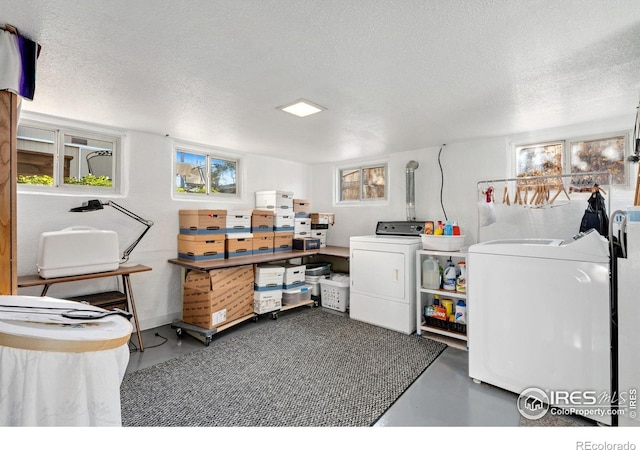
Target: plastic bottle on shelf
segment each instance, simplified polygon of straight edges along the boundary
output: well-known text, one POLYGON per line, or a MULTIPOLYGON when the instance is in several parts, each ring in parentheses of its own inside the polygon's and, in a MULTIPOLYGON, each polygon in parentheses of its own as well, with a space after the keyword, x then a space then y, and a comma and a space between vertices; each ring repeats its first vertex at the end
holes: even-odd
POLYGON ((425 308, 424 312, 425 318, 426 320, 426 317, 432 317, 434 312, 434 306, 432 305, 426 305, 425 308))
POLYGON ((444 224, 442 221, 438 221, 435 229, 434 230, 434 235, 443 235, 444 233, 444 224))
POLYGON ((453 234, 453 235, 457 236, 461 234, 460 232, 460 228, 457 223, 457 221, 454 221, 452 226, 453 234))
POLYGON ((458 275, 456 281, 456 291, 462 293, 466 292, 466 262, 462 261, 458 263, 458 275))
POLYGON ((444 235, 449 236, 453 235, 453 226, 451 222, 450 221, 446 221, 444 228, 444 235))
POLYGON ((454 316, 453 306, 454 302, 452 299, 442 298, 441 301, 442 306, 444 306, 446 313, 447 321, 453 314, 454 316))
POLYGON ((443 289, 452 291, 456 291, 456 286, 457 272, 456 267, 450 258, 447 263, 447 267, 444 269, 443 278, 443 289))
POLYGON ((458 300, 458 303, 456 304, 455 311, 455 322, 458 323, 462 324, 466 324, 466 304, 464 300, 458 300))
POLYGON ((423 261, 422 268, 422 287, 428 289, 438 289, 440 286, 440 277, 439 264, 434 256, 430 256, 423 261))

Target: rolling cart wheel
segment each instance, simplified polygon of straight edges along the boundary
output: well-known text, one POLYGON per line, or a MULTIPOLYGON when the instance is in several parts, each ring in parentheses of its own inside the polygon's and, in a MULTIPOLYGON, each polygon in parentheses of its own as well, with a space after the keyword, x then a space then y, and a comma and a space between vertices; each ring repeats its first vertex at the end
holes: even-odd
POLYGON ((277 320, 278 316, 277 312, 273 312, 275 313, 272 313, 272 318, 273 320, 277 320))
POLYGON ((176 334, 178 337, 182 337, 183 333, 182 329, 180 328, 176 328, 176 334))
POLYGON ((314 301, 314 307, 318 307, 319 306, 318 301, 314 301))
POLYGON ((207 336, 206 338, 205 345, 208 347, 210 344, 212 340, 211 336, 207 336))
POLYGON ((258 315, 254 315, 252 319, 252 320, 255 324, 258 320, 258 315))

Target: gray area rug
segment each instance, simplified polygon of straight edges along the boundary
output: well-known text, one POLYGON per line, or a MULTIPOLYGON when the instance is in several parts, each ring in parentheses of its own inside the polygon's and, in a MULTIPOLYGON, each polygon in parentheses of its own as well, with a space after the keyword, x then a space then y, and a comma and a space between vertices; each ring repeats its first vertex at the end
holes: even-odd
POLYGON ((315 427, 368 426, 374 423, 447 346, 424 337, 410 336, 360 322, 318 308, 305 310, 283 315, 275 322, 221 342, 214 340, 209 347, 126 375, 121 386, 122 426, 198 426, 242 427, 296 426, 315 427))

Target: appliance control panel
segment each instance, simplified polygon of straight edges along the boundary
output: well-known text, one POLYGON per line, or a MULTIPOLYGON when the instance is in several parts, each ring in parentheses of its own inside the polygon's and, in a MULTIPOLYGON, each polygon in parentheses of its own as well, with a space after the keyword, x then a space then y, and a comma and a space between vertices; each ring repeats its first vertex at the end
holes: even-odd
POLYGON ((424 227, 425 221, 378 221, 376 229, 376 235, 403 236, 418 236, 424 233, 424 227))

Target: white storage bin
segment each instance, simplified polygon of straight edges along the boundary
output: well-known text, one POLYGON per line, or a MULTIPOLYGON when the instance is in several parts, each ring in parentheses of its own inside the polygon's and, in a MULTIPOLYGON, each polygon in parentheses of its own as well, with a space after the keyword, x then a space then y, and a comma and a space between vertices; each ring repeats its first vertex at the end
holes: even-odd
POLYGON ((226 221, 226 225, 227 233, 242 233, 251 232, 251 220, 252 210, 231 210, 227 212, 226 221))
POLYGON ((284 277, 285 268, 271 264, 265 264, 263 265, 259 265, 256 269, 254 283, 255 290, 262 291, 282 289, 284 277))
POLYGON ((459 251, 463 246, 465 238, 465 235, 433 235, 421 234, 421 238, 423 246, 423 249, 427 250, 444 251, 459 251))
POLYGON ((256 209, 262 209, 275 211, 276 213, 280 213, 284 212, 294 214, 293 207, 293 192, 289 191, 259 191, 255 193, 256 209))
POLYGON ((284 270, 283 283, 283 289, 289 289, 303 285, 305 281, 305 277, 306 265, 302 265, 287 263, 274 263, 274 265, 280 267, 284 270))
POLYGON ((281 309, 282 305, 282 290, 278 290, 276 291, 254 291, 254 312, 257 314, 262 314, 274 311, 281 309))
POLYGON ((294 217, 294 232, 298 233, 303 232, 311 233, 311 220, 308 218, 302 218, 294 217))
POLYGON ((323 248, 327 246, 327 240, 326 236, 327 234, 326 230, 311 230, 311 232, 310 237, 314 239, 319 239, 320 241, 320 247, 323 248))
POLYGON ((321 303, 322 307, 331 309, 342 312, 346 312, 349 304, 349 279, 348 275, 340 274, 334 274, 331 279, 320 279, 321 303))
POLYGON ((295 225, 295 219, 293 213, 289 214, 276 214, 274 217, 274 231, 280 232, 281 231, 289 231, 293 232, 295 225))
POLYGON ((314 238, 322 240, 320 241, 326 240, 327 232, 326 230, 311 230, 311 237, 314 238))
POLYGON ((314 298, 319 299, 321 295, 320 282, 321 279, 325 279, 329 277, 329 275, 305 275, 305 281, 306 285, 311 289, 311 294, 314 298))

